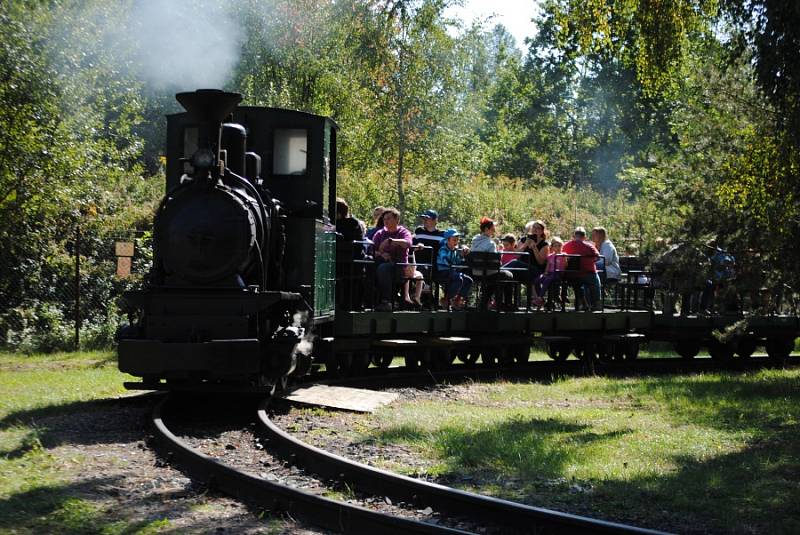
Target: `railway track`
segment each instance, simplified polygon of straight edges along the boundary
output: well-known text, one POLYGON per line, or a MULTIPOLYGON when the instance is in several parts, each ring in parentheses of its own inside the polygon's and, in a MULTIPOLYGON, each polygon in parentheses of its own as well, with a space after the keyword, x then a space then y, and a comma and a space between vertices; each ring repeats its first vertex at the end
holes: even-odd
MULTIPOLYGON (((279 457, 304 470, 361 492, 388 497, 395 503, 404 502, 432 508, 441 514, 459 516, 491 525, 507 526, 517 532, 550 533, 616 533, 651 534, 660 532, 531 506, 480 495, 396 474, 359 463, 303 443, 277 427, 270 419, 268 412, 269 400, 264 400, 257 411, 257 425, 266 445, 279 457)), ((241 471, 195 449, 175 435, 165 424, 163 415, 170 398, 165 396, 153 410, 152 421, 157 447, 170 462, 175 462, 191 476, 237 498, 256 502, 268 509, 282 511, 324 528, 345 533, 471 533, 462 530, 404 517, 390 515, 321 496, 241 471)), ((457 381, 548 377, 553 375, 594 373, 616 375, 733 370, 752 370, 774 365, 766 356, 722 362, 711 359, 642 359, 631 362, 611 363, 596 362, 594 369, 589 369, 584 361, 550 362, 529 362, 509 368, 482 366, 457 366, 444 370, 409 371, 402 368, 370 369, 363 376, 335 379, 311 376, 312 380, 341 386, 398 387, 457 381)), ((791 366, 800 365, 800 357, 788 358, 785 364, 791 366)))
POLYGON ((264 402, 258 412, 258 423, 263 434, 280 453, 294 464, 323 477, 340 480, 357 489, 390 497, 394 500, 415 503, 451 514, 467 516, 495 525, 500 524, 528 533, 539 533, 654 534, 662 532, 550 510, 472 493, 401 475, 356 462, 320 449, 298 440, 276 426, 270 419, 264 402))
MULTIPOLYGON (((387 497, 396 503, 402 502, 420 504, 435 508, 439 514, 457 516, 492 527, 497 526, 496 532, 504 532, 505 527, 524 533, 609 533, 654 534, 660 532, 548 510, 466 492, 377 469, 348 460, 303 443, 277 428, 269 419, 267 412, 268 399, 258 409, 258 423, 269 447, 296 466, 359 491, 387 497)), ((283 511, 317 526, 343 533, 393 533, 449 534, 474 532, 375 511, 356 505, 328 498, 248 473, 228 465, 192 447, 169 429, 164 420, 170 397, 165 397, 155 407, 152 414, 152 424, 157 450, 171 463, 175 463, 191 477, 237 498, 257 503, 270 510, 283 511)))

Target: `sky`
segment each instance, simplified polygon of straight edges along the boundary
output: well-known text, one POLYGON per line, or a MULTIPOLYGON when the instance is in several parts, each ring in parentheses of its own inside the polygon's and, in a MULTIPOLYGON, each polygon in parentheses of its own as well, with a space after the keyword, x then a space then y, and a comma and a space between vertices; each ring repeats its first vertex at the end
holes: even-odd
POLYGON ((515 38, 520 49, 524 49, 524 38, 533 36, 536 31, 536 26, 531 20, 538 9, 538 0, 464 0, 464 6, 452 6, 445 13, 449 16, 457 17, 468 23, 477 18, 482 20, 495 14, 494 20, 486 26, 491 27, 498 23, 502 23, 515 38))

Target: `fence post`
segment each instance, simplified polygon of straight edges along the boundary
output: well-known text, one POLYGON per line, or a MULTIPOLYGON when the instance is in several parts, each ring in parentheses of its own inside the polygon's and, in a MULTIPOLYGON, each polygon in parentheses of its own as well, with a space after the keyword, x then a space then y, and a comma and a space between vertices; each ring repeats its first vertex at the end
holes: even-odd
POLYGON ((80 242, 81 238, 79 221, 77 221, 75 229, 75 303, 75 315, 74 319, 75 333, 75 349, 76 351, 80 349, 80 330, 81 326, 80 303, 80 242))

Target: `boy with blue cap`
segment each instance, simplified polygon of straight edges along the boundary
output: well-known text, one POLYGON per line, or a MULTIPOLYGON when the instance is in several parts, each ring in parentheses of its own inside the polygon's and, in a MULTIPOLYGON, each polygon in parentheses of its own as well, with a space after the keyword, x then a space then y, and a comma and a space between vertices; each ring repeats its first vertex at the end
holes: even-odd
POLYGON ((464 308, 473 280, 466 274, 453 267, 463 264, 463 259, 457 249, 460 235, 457 230, 452 228, 444 231, 443 236, 436 260, 436 281, 445 285, 446 296, 453 308, 459 310, 464 308))

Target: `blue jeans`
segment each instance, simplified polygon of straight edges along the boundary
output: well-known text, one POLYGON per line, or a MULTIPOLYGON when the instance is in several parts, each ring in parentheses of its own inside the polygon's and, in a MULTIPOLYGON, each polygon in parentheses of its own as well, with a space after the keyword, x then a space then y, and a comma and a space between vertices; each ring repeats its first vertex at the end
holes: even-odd
POLYGON ((582 301, 585 294, 584 287, 588 287, 589 291, 589 297, 587 300, 590 307, 595 308, 600 306, 601 283, 598 275, 596 272, 592 272, 580 276, 580 277, 574 280, 574 284, 576 296, 576 304, 582 301))
POLYGON ((465 298, 467 297, 473 283, 473 279, 460 271, 452 270, 448 272, 437 272, 437 282, 445 285, 446 297, 451 298, 460 295, 465 298))
POLYGON ((400 278, 401 271, 394 262, 382 262, 376 268, 376 276, 379 294, 379 301, 390 301, 392 296, 393 285, 400 282, 400 278))

